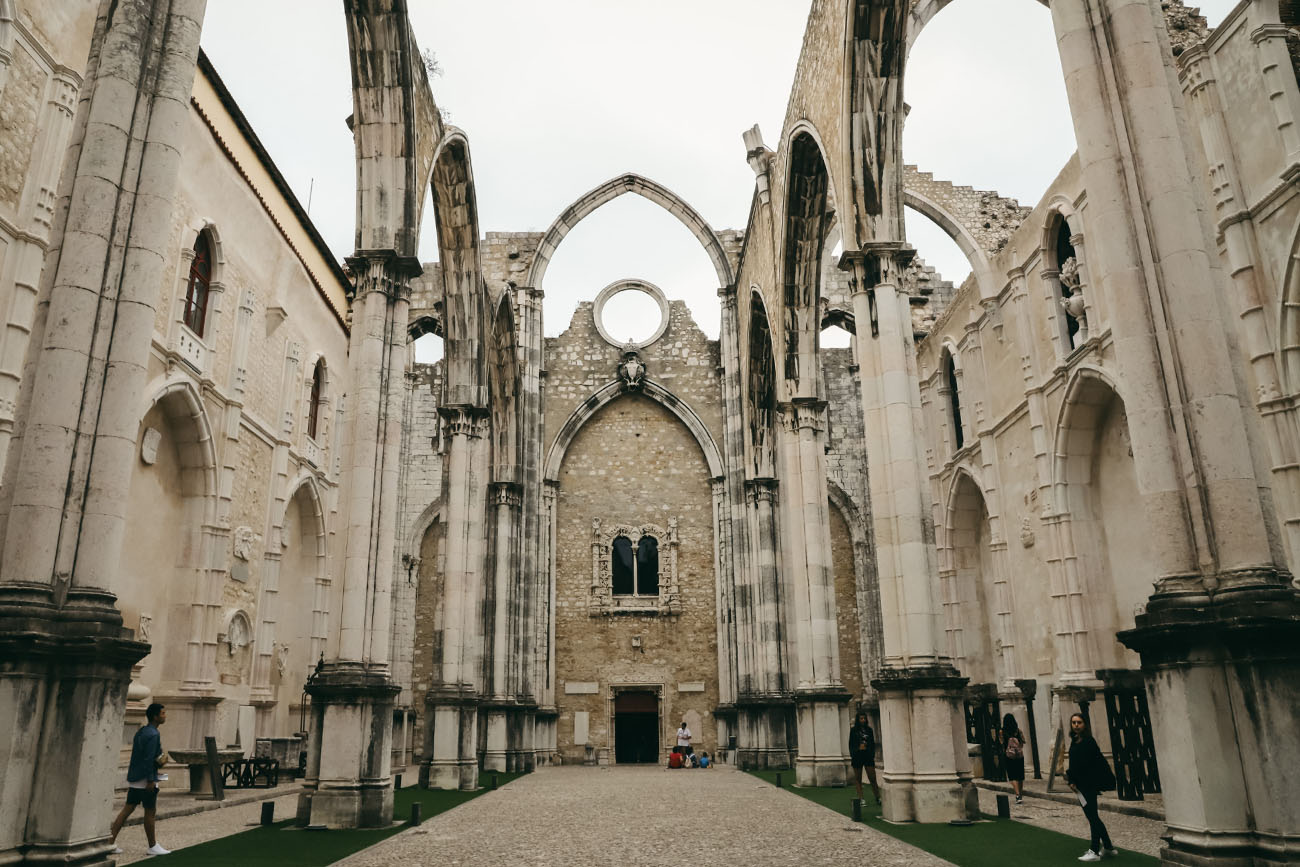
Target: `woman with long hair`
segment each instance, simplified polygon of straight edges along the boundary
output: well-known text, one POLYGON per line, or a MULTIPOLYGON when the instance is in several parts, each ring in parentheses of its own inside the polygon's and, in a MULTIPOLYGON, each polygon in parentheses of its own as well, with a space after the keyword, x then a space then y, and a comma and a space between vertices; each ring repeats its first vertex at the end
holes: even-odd
POLYGON ((1069 767, 1066 774, 1067 781, 1078 796, 1084 813, 1090 824, 1090 848, 1077 860, 1088 862, 1099 861, 1103 856, 1113 856, 1118 854, 1099 815, 1098 804, 1100 792, 1115 787, 1115 778, 1100 749, 1090 732, 1089 726, 1082 714, 1076 713, 1070 717, 1071 744, 1069 750, 1069 767))
POLYGON ((866 710, 859 710, 849 735, 849 742, 851 763, 854 770, 857 797, 860 801, 863 795, 862 776, 865 769, 876 803, 880 804, 880 795, 876 777, 874 761, 875 757, 875 736, 866 710))
POLYGON ((1011 783, 1017 804, 1023 804, 1023 785, 1025 776, 1024 747, 1024 737, 1013 714, 1009 712, 1003 717, 1002 730, 1004 757, 1004 764, 1007 780, 1011 783))

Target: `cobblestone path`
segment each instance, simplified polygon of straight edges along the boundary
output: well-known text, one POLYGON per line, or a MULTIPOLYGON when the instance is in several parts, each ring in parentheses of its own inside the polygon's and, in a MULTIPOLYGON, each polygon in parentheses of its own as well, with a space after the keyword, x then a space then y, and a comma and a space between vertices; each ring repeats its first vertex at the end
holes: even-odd
MULTIPOLYGON (((522 867, 529 865, 668 865, 762 867, 817 865, 945 865, 949 863, 727 766, 709 770, 670 771, 662 768, 617 766, 609 768, 544 768, 341 862, 349 867, 388 867, 393 864, 522 867)), ((852 799, 852 789, 845 789, 844 798, 852 799)))

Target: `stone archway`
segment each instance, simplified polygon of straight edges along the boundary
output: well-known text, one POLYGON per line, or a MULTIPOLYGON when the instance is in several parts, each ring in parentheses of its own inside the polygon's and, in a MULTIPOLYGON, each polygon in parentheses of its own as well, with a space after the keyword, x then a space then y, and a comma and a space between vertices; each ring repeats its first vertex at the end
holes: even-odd
POLYGON ((540 289, 550 261, 562 240, 577 224, 607 203, 627 193, 634 193, 660 206, 682 222, 703 246, 717 273, 719 288, 729 287, 734 281, 734 272, 718 237, 705 219, 683 199, 663 185, 637 174, 628 173, 611 179, 582 196, 561 213, 548 229, 538 247, 527 275, 527 286, 540 289))
POLYGON ((991 535, 988 509, 982 487, 968 467, 960 467, 954 475, 944 511, 945 523, 940 555, 946 562, 940 573, 945 630, 948 636, 949 651, 963 673, 974 683, 996 682, 998 678, 997 663, 992 638, 995 630, 989 599, 993 592, 994 566, 990 547, 991 535))

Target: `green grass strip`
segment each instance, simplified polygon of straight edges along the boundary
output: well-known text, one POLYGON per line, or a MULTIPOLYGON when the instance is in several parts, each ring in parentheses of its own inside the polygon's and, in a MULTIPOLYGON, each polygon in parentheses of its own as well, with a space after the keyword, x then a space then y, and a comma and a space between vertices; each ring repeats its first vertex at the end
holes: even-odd
MULTIPOLYGON (((480 789, 472 792, 460 791, 425 790, 417 787, 404 788, 394 793, 394 817, 405 824, 382 829, 309 831, 293 827, 293 820, 282 821, 175 851, 164 860, 172 867, 252 867, 265 864, 287 867, 323 867, 407 829, 412 803, 422 802, 422 817, 424 821, 490 791, 492 773, 483 773, 479 779, 480 789)), ((498 785, 503 786, 523 774, 497 772, 498 785)))
MULTIPOLYGON (((880 807, 876 804, 864 782, 863 821, 873 828, 962 867, 1004 867, 1008 864, 1070 863, 1088 848, 1088 839, 1068 835, 1013 820, 992 818, 967 826, 952 826, 945 824, 891 824, 880 819, 880 807)), ((794 770, 781 771, 784 787, 791 793, 805 798, 843 815, 851 817, 855 788, 799 787, 793 786, 794 770)), ((1105 864, 1158 865, 1158 859, 1143 854, 1121 850, 1118 857, 1105 859, 1105 864)), ((777 771, 749 771, 753 775, 774 785, 777 771)), ((1086 830, 1087 824, 1081 810, 1078 815, 1080 831, 1086 830)))

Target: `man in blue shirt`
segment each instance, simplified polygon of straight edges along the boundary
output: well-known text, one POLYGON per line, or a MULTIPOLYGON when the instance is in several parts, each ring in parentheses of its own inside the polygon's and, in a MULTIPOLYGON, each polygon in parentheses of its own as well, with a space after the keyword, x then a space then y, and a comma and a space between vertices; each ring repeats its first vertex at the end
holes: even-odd
MULTIPOLYGON (((171 852, 156 842, 155 826, 158 772, 162 763, 163 755, 158 727, 165 722, 166 716, 164 705, 154 702, 146 710, 146 724, 138 729, 134 737, 127 777, 127 802, 112 823, 110 841, 114 843, 122 827, 137 805, 144 805, 144 828, 149 845, 147 855, 165 855, 171 852)), ((123 850, 116 846, 113 854, 120 854, 123 850)))

